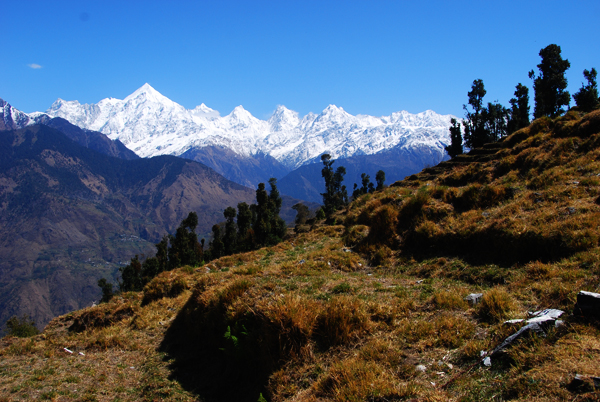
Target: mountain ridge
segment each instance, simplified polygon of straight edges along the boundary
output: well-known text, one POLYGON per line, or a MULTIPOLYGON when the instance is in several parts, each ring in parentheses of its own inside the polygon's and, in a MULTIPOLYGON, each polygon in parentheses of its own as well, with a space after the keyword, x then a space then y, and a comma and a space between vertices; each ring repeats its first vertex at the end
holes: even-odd
POLYGON ((81 128, 60 117, 53 118, 43 113, 35 112, 37 113, 27 114, 13 107, 7 102, 0 98, 0 131, 19 129, 27 127, 36 124, 42 124, 57 129, 72 140, 85 147, 107 155, 129 160, 139 158, 134 152, 130 150, 122 143, 118 140, 111 140, 105 135, 101 133, 81 128))
MULTIPOLYGON (((113 139, 118 139, 141 157, 169 154, 180 156, 208 147, 226 147, 241 159, 252 158, 257 155, 269 155, 286 169, 286 173, 317 160, 324 153, 329 153, 335 159, 351 157, 357 155, 375 155, 393 148, 419 149, 428 148, 439 155, 438 161, 445 157, 444 147, 449 143, 449 130, 451 115, 440 115, 432 111, 413 114, 403 111, 380 117, 362 115, 352 116, 341 107, 330 105, 318 114, 312 113, 302 116, 280 104, 268 120, 259 120, 240 105, 224 116, 203 104, 193 109, 187 109, 162 95, 147 83, 124 99, 106 98, 95 104, 81 104, 77 101, 58 100, 45 112, 50 116, 63 118, 80 127, 101 132, 113 139)), ((254 186, 267 177, 265 173, 259 178, 246 177, 237 183, 254 186)), ((225 175, 224 171, 219 170, 218 164, 211 165, 209 160, 196 159, 225 175)), ((421 163, 422 167, 432 163, 428 160, 421 163)))

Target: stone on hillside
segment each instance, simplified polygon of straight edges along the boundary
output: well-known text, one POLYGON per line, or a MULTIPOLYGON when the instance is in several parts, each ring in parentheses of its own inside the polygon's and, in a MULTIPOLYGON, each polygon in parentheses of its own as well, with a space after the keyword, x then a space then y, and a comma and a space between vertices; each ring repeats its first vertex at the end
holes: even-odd
POLYGON ((564 311, 556 309, 547 309, 539 311, 529 314, 533 317, 527 320, 528 325, 532 323, 537 323, 541 325, 545 329, 556 324, 557 318, 564 314, 564 311))
MULTIPOLYGON (((492 351, 491 355, 493 355, 504 350, 517 340, 523 337, 532 335, 534 332, 542 336, 546 336, 546 330, 552 326, 557 326, 557 318, 564 314, 564 311, 556 309, 545 309, 531 313, 530 314, 531 318, 527 320, 525 325, 514 334, 509 337, 492 351)), ((513 324, 525 321, 523 320, 515 319, 513 320, 505 321, 506 324, 513 324)))
POLYGON ((504 322, 504 324, 516 324, 521 323, 525 321, 524 319, 512 319, 504 322))
POLYGON ((577 297, 577 301, 574 310, 574 314, 582 315, 588 318, 593 318, 600 319, 600 294, 591 292, 584 291, 580 291, 577 297))
POLYGON ((600 390, 600 377, 585 376, 580 374, 576 374, 572 380, 567 386, 570 391, 576 393, 587 393, 596 391, 600 390))
POLYGON ((482 293, 472 293, 474 294, 469 294, 464 300, 468 301, 470 304, 474 306, 480 302, 483 295, 482 293))
POLYGON ((517 340, 527 336, 530 336, 535 333, 544 336, 546 335, 544 330, 539 323, 534 322, 526 325, 520 329, 514 334, 508 337, 499 345, 492 351, 491 356, 503 351, 510 346, 517 340))

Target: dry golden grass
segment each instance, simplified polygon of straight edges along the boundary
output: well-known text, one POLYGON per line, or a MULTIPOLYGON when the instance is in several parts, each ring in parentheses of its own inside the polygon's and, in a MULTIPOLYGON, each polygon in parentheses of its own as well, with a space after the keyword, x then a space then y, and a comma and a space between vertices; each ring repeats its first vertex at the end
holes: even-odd
POLYGON ((478 314, 481 319, 491 322, 498 322, 509 318, 516 309, 516 303, 508 292, 504 289, 500 287, 495 287, 484 293, 484 294, 478 307, 478 314))

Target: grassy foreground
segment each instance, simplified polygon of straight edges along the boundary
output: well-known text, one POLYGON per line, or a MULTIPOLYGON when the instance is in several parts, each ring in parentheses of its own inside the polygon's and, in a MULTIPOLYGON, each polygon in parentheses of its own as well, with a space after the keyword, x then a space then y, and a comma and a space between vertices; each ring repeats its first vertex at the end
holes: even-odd
POLYGON ((0 401, 25 400, 88 401, 258 401, 261 396, 267 401, 502 401, 592 401, 600 398, 590 381, 577 388, 571 383, 575 375, 600 376, 600 324, 572 314, 578 291, 600 292, 600 110, 583 116, 574 111, 556 120, 542 118, 504 140, 428 169, 374 194, 362 196, 334 218, 332 224, 316 223, 308 233, 298 234, 273 247, 227 257, 201 267, 185 267, 157 276, 142 292, 119 295, 110 302, 54 319, 41 335, 31 338, 3 338, 0 344, 0 401), (549 330, 546 336, 534 336, 519 340, 502 355, 493 357, 491 368, 481 364, 481 351, 490 351, 524 324, 504 324, 506 319, 527 318, 527 312, 554 307, 564 310, 563 325, 549 330), (482 302, 473 307, 463 299, 470 293, 483 293, 482 302))

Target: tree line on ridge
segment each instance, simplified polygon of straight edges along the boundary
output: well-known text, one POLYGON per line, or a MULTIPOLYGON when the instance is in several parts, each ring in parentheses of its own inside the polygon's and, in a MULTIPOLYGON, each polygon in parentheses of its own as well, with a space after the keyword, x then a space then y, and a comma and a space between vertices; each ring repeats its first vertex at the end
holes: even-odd
MULTIPOLYGON (((466 115, 461 124, 455 119, 451 118, 450 135, 450 144, 444 148, 451 158, 463 153, 463 144, 469 148, 480 147, 487 143, 495 142, 530 124, 529 88, 519 83, 514 92, 515 98, 510 99, 511 108, 507 108, 496 102, 489 102, 485 106, 483 100, 487 92, 481 79, 475 79, 468 94, 468 105, 462 105, 466 115)), ((562 58, 560 45, 552 44, 540 50, 541 63, 537 65, 538 75, 532 69, 528 75, 533 80, 534 98, 535 103, 533 117, 535 119, 545 116, 553 118, 565 113, 564 106, 569 107, 571 95, 566 91, 567 83, 565 73, 570 67, 570 61, 562 58)), ((597 74, 596 68, 582 72, 587 81, 573 97, 577 107, 580 111, 589 112, 597 108, 600 104, 596 80, 597 74)))

